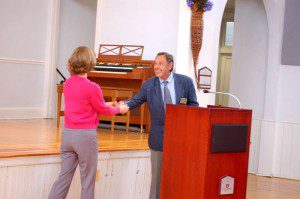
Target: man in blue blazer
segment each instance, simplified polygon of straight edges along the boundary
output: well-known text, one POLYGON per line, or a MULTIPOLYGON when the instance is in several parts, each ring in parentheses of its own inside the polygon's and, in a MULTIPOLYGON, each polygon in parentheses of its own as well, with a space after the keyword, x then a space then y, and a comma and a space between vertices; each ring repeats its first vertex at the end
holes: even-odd
POLYGON ((142 105, 146 101, 150 111, 151 122, 148 143, 151 150, 151 170, 152 174, 150 194, 150 199, 159 198, 160 187, 161 169, 164 133, 165 111, 165 104, 179 104, 181 100, 187 100, 187 105, 194 106, 199 106, 196 96, 194 85, 192 79, 184 75, 177 74, 172 72, 174 64, 173 56, 165 52, 157 53, 154 64, 154 69, 156 77, 151 78, 145 82, 139 92, 133 97, 127 103, 131 110, 142 105))

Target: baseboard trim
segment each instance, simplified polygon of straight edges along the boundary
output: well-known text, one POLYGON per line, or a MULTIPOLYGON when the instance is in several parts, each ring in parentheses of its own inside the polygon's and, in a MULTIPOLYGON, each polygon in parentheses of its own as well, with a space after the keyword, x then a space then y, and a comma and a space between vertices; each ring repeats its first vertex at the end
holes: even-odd
POLYGON ((42 107, 13 107, 9 108, 0 108, 0 119, 31 119, 42 118, 42 107))

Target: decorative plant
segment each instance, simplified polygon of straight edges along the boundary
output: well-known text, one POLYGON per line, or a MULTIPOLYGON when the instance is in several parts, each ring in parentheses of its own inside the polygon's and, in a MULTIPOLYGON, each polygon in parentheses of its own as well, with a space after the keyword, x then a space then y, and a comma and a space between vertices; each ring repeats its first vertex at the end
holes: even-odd
POLYGON ((212 2, 208 0, 187 0, 187 5, 193 9, 195 11, 199 11, 197 10, 202 9, 204 11, 209 11, 211 10, 213 6, 213 2, 212 2))
POLYGON ((200 86, 199 81, 197 75, 197 66, 199 54, 202 46, 203 28, 203 13, 211 10, 213 6, 213 2, 212 2, 208 0, 187 0, 187 5, 191 8, 192 12, 191 21, 191 46, 193 59, 195 79, 197 83, 197 88, 200 89, 200 86))

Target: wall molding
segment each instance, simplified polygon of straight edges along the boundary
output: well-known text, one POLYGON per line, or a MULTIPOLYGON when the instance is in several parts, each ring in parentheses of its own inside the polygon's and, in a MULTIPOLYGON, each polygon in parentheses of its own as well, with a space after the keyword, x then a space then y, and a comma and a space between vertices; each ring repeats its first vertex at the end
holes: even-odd
POLYGON ((9 58, 0 58, 0 63, 4 63, 17 64, 23 64, 38 65, 44 65, 45 63, 45 61, 41 60, 37 60, 25 59, 9 58))
POLYGON ((295 122, 280 120, 263 119, 261 118, 252 118, 252 120, 255 120, 263 122, 269 122, 279 124, 277 123, 284 124, 289 124, 300 125, 300 122, 295 122))
POLYGON ((300 160, 298 157, 300 153, 300 147, 298 143, 300 139, 300 123, 295 123, 283 121, 277 121, 258 118, 253 118, 252 122, 251 137, 251 141, 249 159, 249 166, 248 172, 258 175, 300 180, 300 160))
MULTIPOLYGON (((60 153, 56 155, 47 155, 31 156, 19 157, 1 158, 0 164, 0 168, 7 167, 28 166, 40 165, 53 164, 57 164, 61 163, 60 153)), ((100 152, 98 154, 98 161, 110 160, 119 159, 140 158, 150 158, 150 150, 142 150, 138 151, 128 151, 100 152)))
POLYGON ((46 60, 45 65, 44 76, 43 103, 43 118, 54 118, 55 112, 55 98, 56 84, 55 79, 56 81, 56 75, 55 70, 57 66, 57 57, 58 40, 59 24, 60 10, 60 6, 61 0, 53 0, 55 1, 50 1, 49 6, 48 21, 48 25, 47 29, 49 30, 48 32, 46 50, 46 60))
POLYGON ((0 119, 31 119, 42 118, 42 107, 10 107, 6 108, 0 108, 0 119))

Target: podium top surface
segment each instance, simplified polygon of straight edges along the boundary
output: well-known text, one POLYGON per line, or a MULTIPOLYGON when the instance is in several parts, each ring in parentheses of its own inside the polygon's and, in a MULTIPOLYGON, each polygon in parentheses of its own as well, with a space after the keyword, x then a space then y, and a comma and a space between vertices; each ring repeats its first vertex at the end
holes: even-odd
POLYGON ((233 107, 229 107, 217 106, 209 105, 206 107, 189 106, 183 105, 171 104, 167 104, 167 107, 170 107, 168 106, 175 108, 183 108, 197 110, 203 110, 201 111, 205 110, 210 111, 216 110, 227 111, 236 111, 234 112, 238 111, 245 112, 243 111, 250 112, 248 111, 252 112, 252 110, 250 109, 241 109, 233 107))

